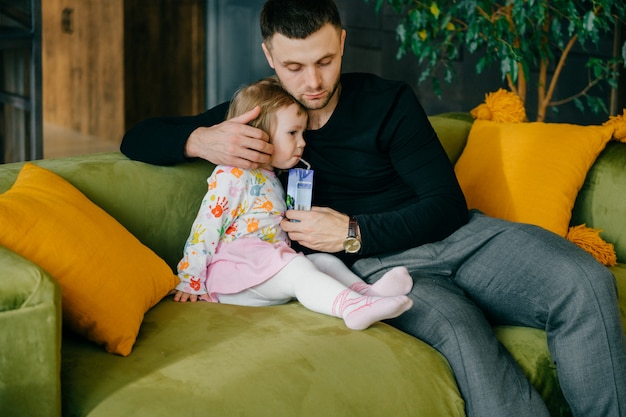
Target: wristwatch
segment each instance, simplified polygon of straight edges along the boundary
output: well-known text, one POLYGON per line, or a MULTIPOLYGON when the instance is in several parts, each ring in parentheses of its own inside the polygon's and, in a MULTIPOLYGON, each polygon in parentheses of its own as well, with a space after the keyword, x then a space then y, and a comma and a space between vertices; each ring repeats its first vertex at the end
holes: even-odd
POLYGON ((355 216, 350 216, 349 221, 348 234, 343 244, 344 249, 346 253, 354 254, 358 252, 361 248, 361 242, 357 234, 358 224, 357 220, 355 216))

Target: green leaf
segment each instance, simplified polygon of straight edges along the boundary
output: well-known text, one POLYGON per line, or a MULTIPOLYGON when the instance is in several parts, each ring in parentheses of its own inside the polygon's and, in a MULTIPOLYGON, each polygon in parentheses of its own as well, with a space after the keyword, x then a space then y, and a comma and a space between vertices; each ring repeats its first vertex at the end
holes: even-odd
POLYGON ((451 83, 454 77, 454 74, 451 68, 447 67, 446 66, 444 80, 449 84, 451 83))
POLYGON ((607 68, 604 63, 604 61, 598 58, 593 58, 593 57, 588 60, 587 65, 591 70, 595 78, 604 78, 607 68))
POLYGON ((503 78, 508 74, 512 72, 512 68, 516 65, 514 65, 514 61, 510 59, 503 59, 502 61, 501 59, 501 64, 500 68, 503 78))
POLYGON ((470 53, 474 53, 478 48, 478 43, 476 40, 472 40, 468 45, 468 50, 470 53))
POLYGON ((599 114, 599 113, 603 112, 608 114, 608 109, 607 111, 606 105, 602 99, 598 97, 589 95, 586 95, 585 98, 587 102, 587 105, 591 111, 595 114, 599 114))
POLYGON ((404 44, 406 40, 406 29, 404 25, 402 24, 401 24, 396 27, 396 32, 397 36, 399 39, 401 44, 404 44))
POLYGON ((434 3, 431 3, 430 9, 429 9, 431 13, 435 18, 436 19, 438 18, 440 14, 440 10, 437 4, 438 3, 432 2, 434 3))
MULTIPOLYGON (((397 12, 402 23, 395 29, 399 43, 398 60, 408 52, 416 56, 420 64, 419 82, 430 78, 436 91, 440 91, 439 81, 451 83, 454 77, 452 61, 458 56, 458 51, 465 50, 477 54, 475 72, 480 75, 489 65, 499 68, 503 76, 510 75, 516 83, 522 72, 529 81, 528 88, 538 87, 530 84, 536 77, 528 77, 542 62, 553 68, 562 56, 564 48, 575 34, 578 38, 576 48, 585 50, 598 42, 602 34, 612 36, 615 29, 615 21, 626 22, 626 3, 622 0, 505 0, 498 2, 487 0, 376 0, 377 12, 381 10, 384 4, 388 4, 397 12)), ((589 62, 587 69, 591 83, 600 80, 593 89, 617 85, 618 70, 622 67, 626 68, 626 42, 617 57, 599 57, 589 62)), ((585 96, 573 101, 582 112, 585 108, 599 110, 607 104, 585 96)), ((591 54, 597 56, 595 49, 591 54)))
POLYGON ((574 20, 573 19, 569 21, 568 30, 568 34, 571 38, 576 31, 576 25, 574 20))
POLYGON ((577 109, 582 113, 584 113, 585 107, 584 109, 584 105, 582 102, 579 98, 575 98, 577 99, 574 99, 574 103, 577 109))
POLYGON ((432 81, 432 86, 433 90, 437 97, 441 98, 441 96, 442 92, 440 83, 438 79, 437 78, 433 78, 432 81))
POLYGON ((479 58, 479 59, 476 65, 476 70, 477 74, 481 74, 487 64, 487 58, 483 56, 484 57, 479 58))
POLYGON ((565 43, 565 39, 562 35, 562 25, 561 20, 557 19, 553 19, 551 23, 550 28, 551 31, 550 36, 556 40, 556 44, 560 49, 564 48, 565 43))

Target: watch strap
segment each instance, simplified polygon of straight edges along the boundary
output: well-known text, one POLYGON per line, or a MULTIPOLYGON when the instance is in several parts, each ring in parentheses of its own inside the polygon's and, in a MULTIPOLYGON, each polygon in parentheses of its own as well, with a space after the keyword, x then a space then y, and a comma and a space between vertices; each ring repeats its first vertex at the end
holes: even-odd
POLYGON ((355 216, 349 216, 349 218, 348 237, 355 238, 357 238, 358 222, 355 216))

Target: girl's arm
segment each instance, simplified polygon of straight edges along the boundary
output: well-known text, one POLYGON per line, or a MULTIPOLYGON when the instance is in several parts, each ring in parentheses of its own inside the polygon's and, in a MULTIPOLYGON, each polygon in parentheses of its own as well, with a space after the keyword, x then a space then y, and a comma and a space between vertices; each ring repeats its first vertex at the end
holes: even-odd
POLYGON ((197 295, 206 293, 207 268, 226 230, 237 219, 234 208, 240 204, 242 194, 233 194, 234 190, 242 189, 243 187, 232 187, 233 182, 240 180, 232 174, 233 167, 217 166, 207 181, 209 189, 204 198, 185 245, 182 258, 178 265, 178 275, 180 282, 176 289, 185 293, 197 295))

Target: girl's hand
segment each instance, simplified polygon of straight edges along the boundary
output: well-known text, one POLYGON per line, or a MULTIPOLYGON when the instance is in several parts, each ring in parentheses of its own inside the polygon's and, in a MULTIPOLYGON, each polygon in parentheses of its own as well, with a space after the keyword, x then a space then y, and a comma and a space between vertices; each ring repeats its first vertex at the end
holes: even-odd
POLYGON ((198 300, 203 301, 210 301, 210 300, 207 294, 202 294, 200 295, 187 293, 182 291, 176 291, 174 295, 174 301, 177 302, 181 302, 183 303, 188 301, 191 302, 197 302, 198 300))

